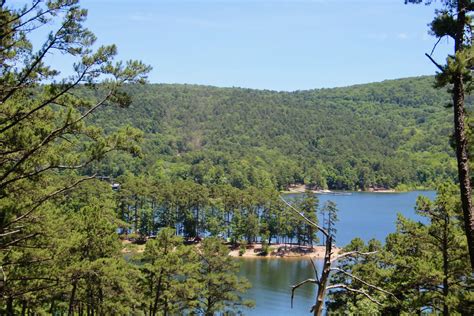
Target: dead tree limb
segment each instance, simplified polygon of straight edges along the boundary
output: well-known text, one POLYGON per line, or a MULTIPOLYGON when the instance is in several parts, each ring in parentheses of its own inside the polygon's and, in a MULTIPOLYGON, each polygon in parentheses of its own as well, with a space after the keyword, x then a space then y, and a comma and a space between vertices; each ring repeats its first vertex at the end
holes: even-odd
POLYGON ((351 251, 349 252, 343 253, 334 258, 333 261, 336 261, 345 257, 357 255, 365 256, 367 255, 371 255, 377 253, 377 251, 369 252, 351 251))
POLYGON ((294 212, 301 217, 309 224, 317 229, 327 237, 329 236, 329 233, 323 228, 316 223, 307 218, 303 213, 298 210, 292 205, 285 200, 280 196, 280 199, 294 212))
POLYGON ((297 284, 292 286, 291 295, 291 308, 293 308, 293 304, 294 294, 295 290, 301 286, 308 283, 318 284, 319 286, 319 281, 315 279, 307 279, 297 284))
POLYGON ((391 296, 395 298, 398 302, 398 300, 394 295, 394 294, 383 289, 367 282, 360 278, 346 271, 339 268, 331 268, 331 271, 334 271, 338 273, 342 273, 348 276, 353 279, 358 281, 363 284, 376 290, 391 296))
POLYGON ((392 296, 395 297, 393 294, 367 282, 339 268, 331 266, 340 259, 351 256, 358 255, 370 255, 377 252, 367 252, 353 251, 347 252, 332 258, 333 253, 333 235, 313 221, 309 219, 292 205, 280 197, 281 200, 288 206, 291 211, 301 217, 310 225, 314 227, 326 236, 325 251, 323 262, 323 267, 320 278, 314 261, 310 258, 315 274, 315 279, 307 279, 293 286, 292 285, 291 300, 291 307, 293 307, 294 293, 296 289, 305 284, 310 283, 318 285, 315 305, 314 303, 310 311, 315 316, 320 316, 322 313, 325 301, 325 296, 328 290, 338 288, 344 289, 348 291, 359 293, 367 297, 371 301, 379 305, 383 305, 379 302, 363 289, 354 289, 345 284, 328 285, 330 279, 330 275, 332 271, 345 274, 354 279, 371 288, 392 296))
POLYGON ((426 55, 434 65, 442 72, 444 71, 444 68, 433 59, 430 54, 425 53, 425 57, 426 55))
POLYGON ((368 298, 369 300, 378 305, 380 306, 383 305, 364 290, 362 289, 356 289, 352 288, 345 284, 334 284, 336 285, 331 285, 327 287, 327 290, 339 288, 342 288, 348 291, 357 293, 362 294, 368 298))
POLYGON ((319 276, 316 265, 315 264, 312 258, 309 258, 310 261, 312 265, 315 275, 315 277, 318 282, 319 285, 320 279, 319 281, 319 276))

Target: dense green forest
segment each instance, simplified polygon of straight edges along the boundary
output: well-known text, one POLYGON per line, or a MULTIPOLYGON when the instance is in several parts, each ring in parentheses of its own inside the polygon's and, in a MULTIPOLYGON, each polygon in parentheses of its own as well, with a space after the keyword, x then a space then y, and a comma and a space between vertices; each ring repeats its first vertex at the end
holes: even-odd
POLYGON ((364 190, 373 187, 395 188, 418 187, 433 187, 438 179, 455 179, 456 167, 449 141, 452 119, 451 111, 444 107, 450 102, 447 92, 433 88, 434 77, 418 77, 341 88, 286 92, 188 85, 127 85, 126 90, 134 100, 129 108, 108 107, 94 117, 94 122, 110 132, 124 125, 131 125, 144 131, 143 160, 134 160, 121 156, 106 160, 101 167, 103 175, 118 176, 128 171, 139 174, 144 172, 163 180, 192 180, 203 185, 228 184, 241 189, 251 186, 284 189, 291 183, 305 183, 318 188, 364 190))
POLYGON ((459 199, 459 192, 455 185, 446 182, 438 187, 436 200, 432 201, 423 196, 417 197, 416 212, 427 220, 425 224, 398 215, 396 231, 388 235, 384 244, 377 240, 371 240, 366 243, 357 237, 343 250, 347 252, 371 253, 369 255, 347 257, 340 260, 332 277, 331 284, 341 284, 350 286, 351 291, 332 291, 327 302, 328 310, 335 314, 398 315, 430 314, 443 315, 472 315, 474 311, 473 275, 470 266, 467 242, 464 236, 462 216, 459 199))
MULTIPOLYGON (((411 78, 343 88, 287 92, 181 85, 145 85, 150 67, 139 61, 115 62, 116 46, 95 46, 96 37, 82 25, 88 13, 74 0, 35 0, 22 8, 0 3, 0 315, 163 315, 186 314, 209 315, 239 313, 254 304, 242 297, 251 284, 237 274, 238 265, 228 254, 231 247, 245 248, 247 243, 261 242, 264 255, 272 242, 291 241, 311 248, 320 241, 326 244, 325 258, 337 253, 332 246, 337 220, 337 207, 332 201, 320 206, 316 195, 310 191, 287 204, 277 190, 299 182, 316 188, 349 189, 431 187, 440 180, 455 179, 456 167, 450 149, 451 111, 443 108, 449 101, 448 94, 432 88, 433 77, 411 78), (66 76, 46 62, 44 57, 54 53, 66 54, 75 61, 72 75, 66 76), (31 33, 41 28, 52 31, 38 49, 32 44, 31 33), (131 255, 127 250, 143 245, 143 252, 131 255), (322 224, 318 223, 317 212, 322 213, 322 224)), ((458 188, 448 182, 438 187, 437 200, 418 199, 417 212, 426 218, 424 224, 399 217, 396 232, 388 236, 386 242, 354 240, 334 262, 338 265, 331 275, 331 261, 325 268, 325 279, 310 281, 328 293, 327 306, 329 311, 369 314, 409 314, 427 312, 472 314, 472 276, 467 259, 468 253, 462 225, 458 188)))

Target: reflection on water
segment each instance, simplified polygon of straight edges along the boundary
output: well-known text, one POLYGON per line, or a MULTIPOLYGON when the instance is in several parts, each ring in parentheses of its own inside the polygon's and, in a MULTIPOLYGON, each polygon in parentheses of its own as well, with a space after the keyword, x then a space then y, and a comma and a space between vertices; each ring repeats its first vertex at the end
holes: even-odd
MULTIPOLYGON (((256 301, 256 308, 243 311, 247 315, 310 315, 309 311, 315 300, 315 288, 313 284, 304 285, 296 291, 293 310, 290 308, 291 286, 308 278, 314 278, 313 270, 308 259, 235 259, 241 262, 240 275, 247 277, 254 287, 248 291, 245 296, 256 301)), ((433 199, 436 193, 432 191, 415 191, 403 193, 371 193, 355 192, 350 195, 319 195, 320 205, 329 200, 336 202, 339 209, 336 240, 338 245, 344 245, 348 243, 355 237, 360 237, 366 241, 372 238, 376 238, 383 241, 388 233, 395 231, 397 212, 401 212, 404 216, 417 220, 424 220, 416 215, 414 211, 417 196, 421 194, 433 199)), ((287 195, 286 198, 290 198, 295 195, 287 195)))
POLYGON ((256 307, 251 310, 244 310, 244 315, 303 315, 308 314, 311 307, 314 303, 315 293, 315 289, 314 285, 310 284, 305 285, 296 290, 293 309, 291 309, 291 285, 303 280, 314 277, 312 266, 308 259, 237 259, 241 264, 240 275, 247 277, 253 286, 245 295, 246 298, 250 298, 256 301, 256 307))
MULTIPOLYGON (((436 196, 434 191, 410 191, 412 192, 394 193, 384 193, 354 192, 350 195, 337 195, 329 194, 317 195, 320 201, 320 207, 327 201, 332 200, 337 204, 339 221, 336 225, 337 227, 336 241, 337 245, 342 246, 347 245, 354 237, 360 237, 366 241, 373 238, 383 241, 388 233, 395 231, 397 214, 398 212, 409 218, 419 220, 423 220, 420 216, 416 215, 414 210, 417 197, 423 195, 432 199, 436 196)), ((285 199, 290 199, 296 195, 285 195, 285 199)))

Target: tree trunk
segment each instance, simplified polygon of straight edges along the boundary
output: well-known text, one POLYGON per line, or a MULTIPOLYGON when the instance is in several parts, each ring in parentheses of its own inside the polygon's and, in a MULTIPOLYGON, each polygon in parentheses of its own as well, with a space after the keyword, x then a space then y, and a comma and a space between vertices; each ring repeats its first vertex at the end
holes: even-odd
POLYGON ((152 313, 152 316, 156 316, 158 309, 158 305, 161 292, 162 275, 162 271, 160 271, 160 274, 156 290, 155 300, 154 301, 152 313))
POLYGON ((323 269, 321 276, 320 283, 318 289, 316 301, 313 312, 314 316, 318 316, 322 315, 322 311, 324 306, 324 301, 326 292, 326 288, 328 284, 330 273, 331 263, 332 241, 332 236, 327 237, 325 253, 323 269))
POLYGON ((212 310, 213 306, 213 302, 211 302, 211 300, 208 296, 207 300, 207 304, 205 314, 207 316, 213 316, 214 314, 212 310))
POLYGON ((22 302, 22 306, 21 315, 24 316, 25 316, 27 308, 27 303, 24 299, 22 302))
POLYGON ((442 248, 443 260, 443 286, 442 290, 443 294, 443 316, 449 316, 449 308, 447 302, 449 291, 449 285, 448 280, 449 274, 448 251, 448 233, 449 217, 446 213, 444 220, 442 248))
POLYGON ((138 203, 138 198, 139 197, 135 196, 135 201, 134 218, 134 222, 135 234, 138 234, 139 229, 138 226, 138 210, 139 206, 138 203))
POLYGON ((9 316, 14 316, 13 302, 13 298, 12 297, 8 297, 7 299, 6 306, 7 304, 6 309, 6 314, 9 316))
MULTIPOLYGON (((474 215, 472 209, 472 202, 471 195, 472 191, 469 170, 469 166, 468 145, 465 128, 465 110, 464 99, 465 95, 463 74, 461 72, 454 74, 453 81, 453 89, 452 93, 453 99, 456 148, 456 153, 458 168, 458 173, 461 197, 461 201, 469 252, 470 255, 471 267, 474 271, 474 215)), ((468 1, 464 0, 459 0, 458 3, 457 14, 458 12, 457 22, 455 44, 455 54, 463 49, 464 37, 464 30, 466 23, 466 13, 468 5, 468 1)))
POLYGON ((167 298, 165 297, 164 303, 164 307, 163 316, 168 316, 168 311, 167 302, 167 298))
POLYGON ((226 211, 227 223, 226 221, 227 229, 227 238, 230 238, 230 212, 229 210, 226 211))
POLYGON ((55 308, 55 301, 54 297, 51 301, 51 303, 49 311, 50 314, 54 314, 55 308))
POLYGON ((71 292, 70 300, 69 303, 68 316, 73 316, 74 312, 74 305, 75 295, 77 287, 77 280, 74 280, 73 282, 73 286, 71 292))
POLYGON ((198 225, 199 221, 199 207, 195 207, 196 212, 195 225, 195 237, 199 236, 199 229, 198 225))

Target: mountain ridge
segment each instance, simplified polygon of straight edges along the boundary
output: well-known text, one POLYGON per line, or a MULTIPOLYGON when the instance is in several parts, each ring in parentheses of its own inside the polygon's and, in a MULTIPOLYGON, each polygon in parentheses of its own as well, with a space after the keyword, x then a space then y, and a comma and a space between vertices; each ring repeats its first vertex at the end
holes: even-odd
POLYGON ((449 142, 451 111, 445 108, 450 96, 444 91, 433 88, 434 77, 422 76, 337 88, 282 92, 242 88, 224 88, 200 85, 154 84, 126 86, 126 90, 134 100, 129 109, 106 108, 95 117, 95 122, 107 129, 114 129, 113 121, 139 128, 145 132, 144 160, 130 168, 123 166, 111 173, 116 175, 128 170, 137 173, 140 168, 161 170, 157 176, 172 179, 189 179, 201 183, 227 183, 238 187, 255 186, 273 186, 284 188, 293 183, 307 183, 321 188, 344 189, 366 189, 372 186, 392 188, 403 186, 431 187, 439 178, 455 178, 455 166, 449 142))

